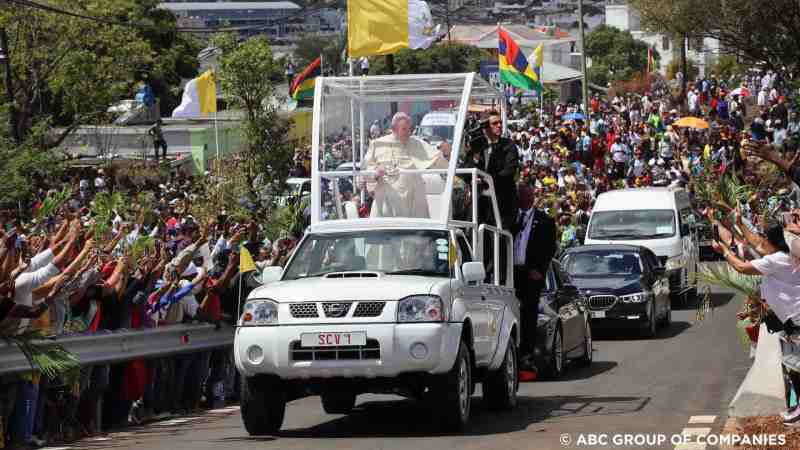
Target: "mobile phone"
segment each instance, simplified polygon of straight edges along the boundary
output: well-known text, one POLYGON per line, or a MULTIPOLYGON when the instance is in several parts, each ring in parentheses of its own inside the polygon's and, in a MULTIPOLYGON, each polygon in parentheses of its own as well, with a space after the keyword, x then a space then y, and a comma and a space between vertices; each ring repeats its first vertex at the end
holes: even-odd
POLYGON ((715 224, 714 224, 712 228, 712 232, 713 240, 717 242, 721 242, 720 238, 719 229, 719 225, 715 224))

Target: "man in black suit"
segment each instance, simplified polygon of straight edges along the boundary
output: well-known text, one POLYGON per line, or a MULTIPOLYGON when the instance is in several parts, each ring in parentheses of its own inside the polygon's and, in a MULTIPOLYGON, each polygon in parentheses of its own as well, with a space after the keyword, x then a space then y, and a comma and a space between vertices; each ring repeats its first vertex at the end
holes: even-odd
MULTIPOLYGON (((500 114, 495 111, 490 111, 484 130, 484 137, 472 142, 464 164, 465 168, 477 168, 487 173, 493 179, 498 206, 504 229, 509 229, 515 220, 518 206, 515 179, 519 166, 519 157, 516 145, 509 139, 501 136, 502 132, 502 120, 500 114)), ((491 204, 487 196, 479 196, 479 223, 495 224, 491 204)), ((479 180, 478 186, 481 191, 489 187, 485 180, 479 180)))
POLYGON ((520 368, 535 369, 532 357, 536 339, 540 294, 545 285, 545 279, 549 265, 557 250, 556 226, 554 220, 545 213, 533 207, 534 195, 532 187, 525 185, 519 185, 519 217, 513 228, 514 240, 514 279, 517 295, 521 302, 521 324, 522 332, 520 350, 520 368))

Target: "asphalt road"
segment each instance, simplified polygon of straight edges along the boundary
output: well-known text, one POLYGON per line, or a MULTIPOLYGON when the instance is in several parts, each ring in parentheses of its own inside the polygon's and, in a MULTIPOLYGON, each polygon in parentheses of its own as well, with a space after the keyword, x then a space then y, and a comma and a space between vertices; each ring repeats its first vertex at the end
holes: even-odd
POLYGON ((673 325, 668 329, 660 329, 657 338, 650 340, 637 337, 633 331, 595 329, 594 364, 587 368, 570 368, 560 381, 537 381, 520 385, 520 406, 512 412, 498 414, 487 411, 480 396, 475 396, 471 428, 463 435, 443 435, 433 426, 424 405, 397 397, 365 395, 359 397, 357 410, 349 416, 326 415, 317 397, 302 399, 289 404, 283 430, 276 437, 250 438, 243 428, 237 407, 152 424, 73 444, 72 448, 101 448, 190 450, 215 449, 357 449, 372 450, 481 449, 644 448, 677 448, 669 441, 687 428, 706 427, 719 434, 725 422, 727 407, 751 364, 736 334, 735 315, 742 299, 726 293, 714 293, 712 297, 712 309, 698 322, 696 305, 673 311, 673 325), (626 446, 617 434, 639 439, 667 436, 665 445, 655 446, 633 442, 626 446), (588 439, 599 434, 606 434, 607 445, 589 446, 588 439))

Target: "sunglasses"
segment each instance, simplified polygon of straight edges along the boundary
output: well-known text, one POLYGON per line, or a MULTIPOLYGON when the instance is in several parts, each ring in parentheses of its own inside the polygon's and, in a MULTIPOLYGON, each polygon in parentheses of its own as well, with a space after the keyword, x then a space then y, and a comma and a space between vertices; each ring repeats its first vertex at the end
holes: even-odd
POLYGON ((490 122, 490 125, 494 126, 496 125, 500 125, 503 123, 500 121, 494 121, 490 122))

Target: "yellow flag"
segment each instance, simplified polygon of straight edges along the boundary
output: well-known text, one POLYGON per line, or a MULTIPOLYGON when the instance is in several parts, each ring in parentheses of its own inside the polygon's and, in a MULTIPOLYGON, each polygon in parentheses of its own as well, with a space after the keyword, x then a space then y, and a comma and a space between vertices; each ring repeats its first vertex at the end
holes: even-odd
POLYGON ((240 272, 244 273, 256 270, 256 266, 250 253, 244 246, 240 246, 240 272))
POLYGON ((457 251, 454 243, 452 239, 451 238, 449 243, 448 260, 449 266, 451 269, 456 266, 455 265, 457 260, 457 251))
POLYGON ((409 0, 349 0, 347 8, 348 26, 348 55, 353 58, 377 55, 385 55, 394 53, 400 49, 409 47, 409 0))
POLYGON ((543 65, 543 43, 540 43, 534 51, 532 55, 533 57, 531 61, 533 67, 537 68, 541 68, 543 65))
POLYGON ((217 111, 217 107, 216 84, 214 75, 212 71, 208 70, 199 77, 197 79, 197 89, 200 102, 200 109, 202 114, 212 113, 217 111))

